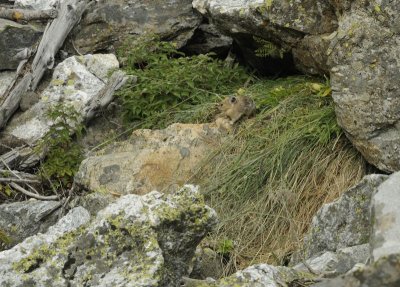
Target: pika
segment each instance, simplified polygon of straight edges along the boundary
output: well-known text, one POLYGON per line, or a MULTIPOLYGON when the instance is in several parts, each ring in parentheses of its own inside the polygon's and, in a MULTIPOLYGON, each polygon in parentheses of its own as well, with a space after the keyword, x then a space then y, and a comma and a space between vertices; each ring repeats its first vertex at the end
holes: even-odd
POLYGON ((226 98, 219 104, 218 108, 220 112, 219 117, 225 117, 229 119, 231 124, 233 124, 243 118, 247 118, 254 114, 256 107, 254 101, 250 97, 244 96, 231 96, 226 98))
POLYGON ((243 118, 247 118, 253 115, 256 109, 254 101, 250 98, 246 96, 231 96, 226 98, 218 105, 218 109, 220 112, 217 116, 216 123, 218 127, 227 130, 231 131, 234 124, 243 118))

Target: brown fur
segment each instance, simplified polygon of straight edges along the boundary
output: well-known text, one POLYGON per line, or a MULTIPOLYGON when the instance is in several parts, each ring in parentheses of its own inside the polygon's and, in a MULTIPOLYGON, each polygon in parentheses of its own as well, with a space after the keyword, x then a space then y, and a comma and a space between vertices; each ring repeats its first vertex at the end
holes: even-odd
POLYGON ((233 125, 241 119, 249 117, 254 114, 256 108, 254 101, 250 98, 246 96, 231 96, 226 98, 218 105, 218 109, 220 113, 218 114, 215 122, 218 127, 223 130, 232 131, 233 129, 233 125))

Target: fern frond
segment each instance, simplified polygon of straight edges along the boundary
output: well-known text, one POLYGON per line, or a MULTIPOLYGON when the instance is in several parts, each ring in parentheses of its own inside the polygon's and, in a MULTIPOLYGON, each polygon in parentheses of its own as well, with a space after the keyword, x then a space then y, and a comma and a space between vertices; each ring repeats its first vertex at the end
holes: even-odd
POLYGON ((261 46, 255 50, 255 54, 257 57, 261 57, 265 58, 269 57, 274 58, 283 58, 285 50, 282 49, 273 43, 271 42, 258 37, 253 37, 256 42, 256 43, 261 46))

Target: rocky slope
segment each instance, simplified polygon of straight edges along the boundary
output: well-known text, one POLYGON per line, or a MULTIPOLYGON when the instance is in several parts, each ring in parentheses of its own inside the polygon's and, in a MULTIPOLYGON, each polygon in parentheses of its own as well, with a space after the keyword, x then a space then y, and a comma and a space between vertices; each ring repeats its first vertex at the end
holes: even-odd
MULTIPOLYGON (((258 286, 262 287, 283 286, 400 286, 400 216, 398 207, 400 203, 399 109, 398 80, 399 4, 395 1, 360 1, 306 0, 296 1, 232 0, 154 1, 134 0, 90 1, 86 11, 59 51, 48 64, 49 72, 36 90, 24 93, 18 104, 18 111, 0 132, 0 181, 7 184, 11 173, 12 180, 30 187, 31 192, 19 189, 30 201, 0 204, 0 286, 7 286, 258 286), (283 57, 271 57, 275 67, 287 65, 286 58, 298 72, 330 77, 338 122, 354 145, 372 165, 389 174, 370 174, 335 201, 324 205, 315 215, 301 248, 292 254, 288 266, 257 264, 223 277, 224 251, 215 252, 199 243, 217 226, 217 213, 206 204, 197 186, 189 185, 197 168, 222 141, 229 141, 230 136, 214 123, 198 124, 175 124, 160 130, 139 129, 132 132, 124 141, 114 142, 95 152, 86 153, 73 185, 61 195, 40 197, 36 179, 24 179, 18 170, 34 169, 45 155, 47 148, 38 144, 53 124, 45 114, 59 103, 72 105, 80 115, 73 126, 85 125, 113 101, 114 92, 126 83, 134 84, 137 78, 124 75, 115 53, 127 37, 140 35, 148 32, 154 33, 191 53, 214 51, 223 57, 232 49, 240 53, 247 65, 258 68, 264 64, 253 54, 257 37, 283 57), (70 198, 78 188, 80 195, 70 198)), ((0 18, 0 95, 5 95, 31 64, 30 57, 46 29, 45 21, 23 21, 14 15, 13 20, 0 18)), ((18 8, 19 13, 58 8, 59 1, 24 0, 8 1, 0 1, 0 9, 18 8)), ((6 194, 10 191, 0 184, 0 191, 6 194)), ((0 107, 4 104, 1 96, 0 107)))

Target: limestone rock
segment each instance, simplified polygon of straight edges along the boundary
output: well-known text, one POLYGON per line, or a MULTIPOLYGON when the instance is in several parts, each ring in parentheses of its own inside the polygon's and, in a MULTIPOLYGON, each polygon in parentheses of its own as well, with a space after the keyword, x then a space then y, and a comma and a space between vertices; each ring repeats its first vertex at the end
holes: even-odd
POLYGON ((103 209, 111 203, 115 201, 115 199, 112 195, 103 193, 95 192, 86 195, 78 196, 73 199, 69 205, 70 209, 72 207, 82 206, 84 208, 93 216, 97 215, 98 212, 103 209))
POLYGON ((224 269, 225 265, 223 263, 223 257, 211 249, 206 247, 207 248, 202 248, 198 247, 194 259, 193 266, 192 270, 190 274, 190 278, 202 280, 209 278, 218 279, 222 277, 224 273, 224 269))
POLYGON ((99 212, 93 220, 89 222, 89 213, 81 207, 74 209, 65 217, 45 234, 40 234, 27 239, 22 243, 7 251, 0 253, 0 286, 25 286, 32 284, 39 286, 137 286, 171 287, 179 286, 180 278, 188 272, 189 263, 199 242, 216 225, 216 216, 214 211, 205 205, 195 186, 186 186, 180 190, 168 196, 153 192, 142 197, 135 195, 126 195, 99 212))
POLYGON ((370 256, 369 244, 365 244, 361 245, 355 246, 340 249, 335 252, 330 251, 326 252, 321 255, 308 259, 305 261, 308 267, 303 263, 300 263, 293 267, 296 270, 300 271, 309 272, 308 266, 313 270, 312 271, 324 277, 332 277, 343 274, 352 269, 355 265, 360 263, 365 264, 370 256))
POLYGON ((313 278, 313 275, 305 272, 300 272, 287 267, 277 266, 273 266, 265 264, 260 264, 258 265, 251 266, 228 277, 217 281, 212 282, 211 280, 187 280, 183 286, 184 287, 230 287, 234 286, 247 287, 274 287, 287 286, 292 282, 306 278, 309 279, 313 278))
POLYGON ((395 287, 400 286, 400 274, 399 270, 400 260, 400 254, 393 254, 386 257, 382 257, 376 262, 372 265, 357 269, 345 275, 332 279, 326 279, 319 283, 311 285, 309 286, 318 287, 376 287, 380 286, 389 287, 395 287))
POLYGON ((221 56, 226 56, 231 48, 232 47, 233 39, 230 37, 223 34, 212 24, 201 24, 196 30, 191 40, 184 46, 182 50, 188 55, 195 54, 205 54, 211 52, 221 56))
POLYGON ((0 205, 0 230, 9 238, 9 242, 3 246, 3 250, 9 248, 19 243, 28 237, 40 232, 44 232, 58 220, 59 212, 59 208, 62 204, 60 202, 52 201, 41 201, 33 200, 35 201, 18 202, 0 205))
POLYGON ((86 158, 82 163, 76 176, 76 182, 89 190, 125 194, 130 193, 143 194, 153 190, 165 192, 189 181, 201 161, 206 158, 221 136, 217 127, 209 124, 174 124, 163 130, 136 130, 127 141, 112 144, 93 156, 86 158))
POLYGON ((372 237, 370 242, 373 260, 378 260, 379 258, 387 256, 391 254, 400 254, 400 176, 400 172, 399 172, 393 174, 378 187, 378 191, 373 197, 372 204, 373 226, 372 237))
POLYGON ((201 23, 201 16, 195 13, 192 9, 191 0, 154 1, 134 0, 114 0, 112 1, 96 1, 82 20, 79 26, 75 30, 73 40, 77 49, 83 54, 98 51, 103 51, 108 49, 115 43, 118 47, 128 36, 135 35, 140 35, 146 32, 150 32, 160 35, 162 38, 171 40, 177 43, 177 47, 181 47, 192 37, 194 29, 201 23))
POLYGON ((304 242, 303 250, 293 258, 297 263, 299 259, 307 259, 321 252, 328 251, 336 251, 337 249, 369 243, 370 238, 371 222, 370 205, 372 196, 378 186, 388 177, 385 175, 368 175, 363 178, 360 183, 347 191, 336 201, 325 205, 319 210, 313 219, 311 224, 310 231, 306 236, 304 242), (295 257, 300 256, 300 258, 295 257))
POLYGON ((39 10, 45 10, 55 8, 59 4, 60 0, 15 0, 14 5, 17 8, 21 8, 39 10))
POLYGON ((53 106, 59 103, 72 105, 79 112, 81 113, 86 103, 102 89, 107 81, 107 75, 108 71, 118 68, 119 64, 115 56, 111 55, 95 54, 97 55, 74 56, 67 59, 58 65, 54 70, 51 83, 40 95, 40 100, 28 110, 24 113, 16 116, 10 121, 2 135, 4 136, 11 135, 17 140, 21 140, 29 144, 33 144, 45 134, 49 129, 52 123, 46 116, 46 112, 53 106))
POLYGON ((400 169, 400 127, 399 123, 400 117, 399 109, 400 105, 398 73, 400 66, 398 61, 399 55, 400 29, 398 12, 400 8, 400 2, 396 1, 365 2, 356 0, 340 19, 337 36, 331 42, 329 62, 331 69, 331 82, 338 121, 345 131, 350 140, 369 162, 384 171, 396 171, 400 169))
POLYGON ((29 284, 36 284, 36 286, 44 286, 48 285, 57 286, 61 285, 52 285, 53 281, 43 273, 43 277, 37 278, 31 273, 32 277, 26 277, 23 270, 33 270, 40 267, 41 259, 49 256, 55 250, 47 247, 62 241, 64 235, 70 233, 76 232, 83 225, 89 222, 90 218, 89 213, 84 209, 79 207, 72 210, 55 225, 49 228, 49 230, 44 234, 40 233, 25 240, 11 249, 1 252, 0 253, 0 286, 23 286, 29 284), (38 282, 47 282, 42 284, 38 282))
MULTIPOLYGON (((307 0, 294 3, 293 1, 286 0, 280 1, 248 0, 241 0, 237 1, 231 0, 194 0, 193 7, 208 18, 220 29, 235 39, 239 46, 245 58, 251 58, 251 54, 254 54, 254 49, 247 51, 243 48, 250 46, 253 36, 257 36, 272 42, 285 51, 292 52, 292 48, 296 48, 296 65, 300 70, 315 74, 315 73, 326 74, 328 73, 326 61, 326 44, 315 46, 315 40, 311 41, 307 38, 303 41, 304 36, 324 35, 333 33, 337 27, 337 20, 335 12, 328 0, 307 0), (307 52, 308 49, 317 53, 307 52)), ((277 68, 280 64, 276 64, 277 68)))
POLYGON ((15 57, 20 51, 26 48, 30 48, 32 46, 38 41, 40 36, 42 33, 41 29, 38 28, 31 25, 22 25, 12 21, 4 19, 0 19, 0 70, 13 70, 17 68, 19 63, 22 60, 15 57))
POLYGON ((4 95, 3 94, 6 90, 9 85, 12 81, 15 75, 15 72, 7 71, 5 71, 0 73, 0 95, 4 95))
POLYGON ((311 35, 305 36, 297 45, 293 47, 292 51, 294 59, 295 64, 297 69, 306 74, 312 74, 329 75, 328 56, 326 52, 330 45, 332 37, 335 37, 336 31, 331 34, 311 35))

